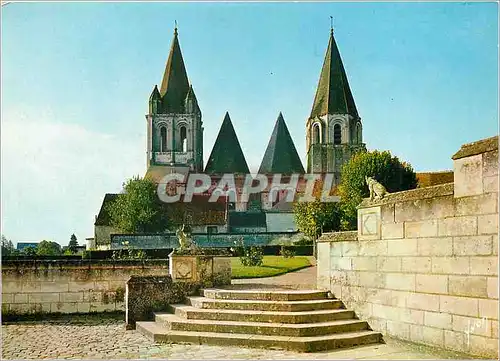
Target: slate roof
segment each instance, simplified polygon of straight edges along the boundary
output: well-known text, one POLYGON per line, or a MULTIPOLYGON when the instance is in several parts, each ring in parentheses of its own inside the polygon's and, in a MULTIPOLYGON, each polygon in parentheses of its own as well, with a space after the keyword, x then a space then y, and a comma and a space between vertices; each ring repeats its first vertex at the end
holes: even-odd
POLYGON ((184 103, 190 87, 178 39, 178 35, 177 28, 174 29, 174 35, 162 82, 160 90, 160 94, 162 97, 162 111, 169 113, 183 113, 184 103))
POLYGON ((345 71, 338 48, 334 38, 332 29, 330 33, 330 37, 315 97, 311 113, 311 118, 328 114, 349 114, 357 118, 358 114, 345 71))
POLYGON ((107 210, 108 204, 114 201, 118 195, 119 194, 111 194, 107 193, 104 197, 99 213, 95 221, 94 225, 97 226, 109 226, 110 224, 110 216, 107 210))
POLYGON ((249 169, 239 142, 230 118, 228 112, 226 112, 223 122, 209 158, 205 169, 205 173, 210 174, 216 174, 233 173, 246 174, 250 173, 249 169))
POLYGON ((230 228, 236 227, 243 228, 266 228, 266 214, 262 212, 229 212, 228 217, 228 224, 230 228))
POLYGON ((262 161, 258 173, 261 174, 272 174, 276 173, 287 174, 295 173, 304 174, 305 172, 303 166, 281 112, 280 112, 262 161))

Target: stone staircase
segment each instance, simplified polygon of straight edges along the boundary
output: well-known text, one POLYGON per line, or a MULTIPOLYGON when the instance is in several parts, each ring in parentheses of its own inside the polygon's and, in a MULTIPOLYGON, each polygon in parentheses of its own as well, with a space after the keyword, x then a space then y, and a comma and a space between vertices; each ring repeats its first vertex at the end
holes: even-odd
POLYGON ((170 305, 167 313, 155 313, 155 322, 137 322, 136 327, 138 331, 159 343, 173 343, 184 342, 197 344, 224 345, 281 349, 302 352, 312 352, 382 342, 382 335, 370 329, 368 323, 357 319, 353 311, 346 310, 340 300, 328 297, 327 292, 312 290, 282 290, 278 291, 209 289, 203 291, 203 297, 189 297, 187 304, 170 305))

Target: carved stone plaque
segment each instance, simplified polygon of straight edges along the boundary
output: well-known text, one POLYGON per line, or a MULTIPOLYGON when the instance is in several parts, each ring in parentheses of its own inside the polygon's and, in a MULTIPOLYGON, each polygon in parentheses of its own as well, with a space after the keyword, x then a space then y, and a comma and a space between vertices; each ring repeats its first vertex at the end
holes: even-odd
POLYGON ((358 239, 362 240, 381 239, 381 213, 379 205, 378 207, 364 208, 358 210, 358 239))

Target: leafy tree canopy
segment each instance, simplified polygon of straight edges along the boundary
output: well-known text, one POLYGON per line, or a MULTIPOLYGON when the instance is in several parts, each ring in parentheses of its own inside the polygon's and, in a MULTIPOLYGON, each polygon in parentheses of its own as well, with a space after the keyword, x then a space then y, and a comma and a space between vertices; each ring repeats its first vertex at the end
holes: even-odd
POLYGON ((337 231, 340 227, 340 209, 337 202, 321 202, 321 195, 323 187, 323 181, 316 181, 313 193, 314 201, 310 202, 294 202, 293 208, 295 220, 298 228, 303 234, 315 240, 324 231, 337 231))
POLYGON ((2 256, 9 256, 14 254, 16 250, 15 249, 11 240, 9 240, 3 235, 1 235, 1 252, 2 256))
POLYGON ((166 227, 166 223, 163 219, 162 214, 162 205, 156 193, 156 185, 151 179, 147 178, 134 177, 123 184, 123 192, 108 206, 108 210, 110 217, 112 226, 124 233, 138 233, 163 231, 166 227))
POLYGON ((37 246, 36 251, 36 255, 43 256, 50 256, 61 255, 62 251, 60 245, 55 242, 51 241, 43 240, 37 246))
POLYGON ((77 253, 77 249, 78 245, 77 238, 75 235, 76 234, 72 234, 70 238, 70 240, 68 246, 69 253, 73 254, 77 253))
POLYGON ((341 198, 341 207, 342 213, 341 228, 344 230, 355 230, 357 227, 357 206, 361 203, 362 199, 369 196, 369 192, 365 177, 372 177, 382 184, 390 192, 396 192, 416 188, 417 182, 416 174, 410 164, 400 161, 397 157, 393 157, 389 151, 372 151, 370 152, 361 152, 357 153, 343 166, 342 171, 341 182, 339 186, 339 194, 341 198))

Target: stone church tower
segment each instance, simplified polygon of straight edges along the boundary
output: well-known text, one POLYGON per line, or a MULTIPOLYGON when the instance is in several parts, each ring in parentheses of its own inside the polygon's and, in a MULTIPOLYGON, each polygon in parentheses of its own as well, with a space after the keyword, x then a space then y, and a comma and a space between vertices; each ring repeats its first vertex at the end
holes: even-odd
POLYGON ((170 166, 188 171, 203 172, 203 136, 202 117, 193 88, 189 83, 178 39, 177 27, 175 29, 171 47, 160 89, 155 85, 149 100, 149 112, 146 116, 147 122, 147 162, 148 168, 156 166, 170 166))
POLYGON ((330 37, 311 113, 306 125, 307 173, 334 173, 335 184, 340 183, 340 174, 342 165, 348 161, 355 152, 366 148, 362 141, 362 126, 348 82, 347 78, 337 45, 334 38, 332 29, 330 33, 330 37))

